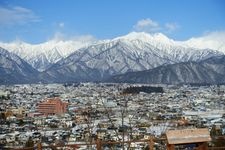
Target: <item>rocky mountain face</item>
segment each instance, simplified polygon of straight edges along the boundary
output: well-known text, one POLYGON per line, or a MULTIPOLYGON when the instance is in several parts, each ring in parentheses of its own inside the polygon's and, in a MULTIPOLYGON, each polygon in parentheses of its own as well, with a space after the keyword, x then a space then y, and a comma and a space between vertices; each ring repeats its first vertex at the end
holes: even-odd
POLYGON ((115 76, 109 79, 108 81, 113 82, 117 82, 138 83, 143 83, 164 84, 187 84, 191 83, 198 84, 220 84, 225 83, 225 56, 218 56, 216 57, 212 57, 202 61, 198 62, 186 62, 174 64, 160 66, 156 68, 144 71, 126 73, 124 74, 115 76))
POLYGON ((39 72, 22 59, 16 55, 7 51, 6 49, 0 48, 0 84, 10 84, 29 83, 33 83, 38 81, 39 80, 37 76, 38 76, 39 72))

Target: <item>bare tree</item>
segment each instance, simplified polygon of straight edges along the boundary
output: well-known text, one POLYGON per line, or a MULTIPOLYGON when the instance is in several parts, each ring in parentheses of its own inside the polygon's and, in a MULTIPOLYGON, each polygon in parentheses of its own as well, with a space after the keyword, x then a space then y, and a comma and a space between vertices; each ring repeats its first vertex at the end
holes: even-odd
POLYGON ((91 105, 89 103, 86 108, 85 109, 85 110, 82 114, 84 118, 84 121, 87 126, 87 130, 86 128, 87 133, 85 135, 85 141, 88 146, 88 149, 92 149, 92 136, 94 124, 93 115, 94 111, 91 105))

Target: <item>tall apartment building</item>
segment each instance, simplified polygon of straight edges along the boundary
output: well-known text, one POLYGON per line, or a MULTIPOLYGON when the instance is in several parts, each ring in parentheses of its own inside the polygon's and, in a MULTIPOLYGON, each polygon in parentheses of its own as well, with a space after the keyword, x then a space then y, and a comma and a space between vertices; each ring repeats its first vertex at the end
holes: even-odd
POLYGON ((37 107, 37 111, 40 113, 44 114, 45 115, 49 115, 62 114, 67 112, 67 109, 68 103, 62 101, 60 98, 56 97, 54 98, 49 98, 45 100, 44 101, 39 103, 37 107))

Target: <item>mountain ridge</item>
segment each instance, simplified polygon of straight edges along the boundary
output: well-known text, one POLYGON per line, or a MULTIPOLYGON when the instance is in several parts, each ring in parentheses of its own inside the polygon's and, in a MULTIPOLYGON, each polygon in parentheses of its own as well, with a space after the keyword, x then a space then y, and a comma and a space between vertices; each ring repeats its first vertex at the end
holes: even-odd
POLYGON ((109 79, 108 81, 113 82, 118 82, 139 83, 164 84, 190 84, 194 83, 203 84, 205 83, 210 84, 218 84, 225 83, 225 57, 224 55, 222 56, 212 57, 205 60, 203 60, 199 62, 183 62, 175 64, 164 65, 153 69, 137 72, 130 72, 120 75, 115 76, 109 79))
POLYGON ((11 53, 4 49, 0 47, 0 83, 3 84, 10 84, 29 83, 33 83, 38 81, 37 75, 40 73, 36 70, 25 61, 18 56, 12 53, 11 53))
MULTIPOLYGON (((46 74, 52 75, 56 78, 60 78, 62 75, 69 80, 79 79, 78 78, 79 75, 81 81, 85 80, 86 82, 88 75, 86 74, 91 74, 91 70, 95 72, 95 76, 91 79, 95 81, 100 81, 105 79, 112 75, 121 74, 128 72, 140 71, 154 68, 164 64, 170 64, 189 61, 200 61, 209 58, 209 57, 223 55, 223 53, 216 51, 208 49, 192 49, 184 47, 178 46, 171 46, 169 52, 164 49, 161 49, 154 46, 149 42, 142 41, 136 38, 127 40, 123 38, 113 39, 113 40, 96 44, 90 45, 88 47, 82 48, 74 52, 67 57, 62 59, 45 71, 46 74), (75 76, 71 77, 71 72, 75 76), (80 73, 83 72, 83 75, 80 73)), ((162 46, 163 44, 159 45, 162 46)))
MULTIPOLYGON (((175 64, 185 62, 194 62, 198 63, 212 57, 216 57, 224 55, 222 52, 210 49, 203 49, 191 48, 169 38, 162 34, 150 34, 133 32, 124 36, 118 37, 111 40, 102 40, 97 42, 89 43, 84 42, 85 46, 81 46, 81 48, 75 49, 80 46, 74 45, 74 42, 69 43, 70 50, 65 49, 64 56, 61 55, 60 49, 56 49, 58 45, 53 42, 48 43, 52 49, 46 51, 43 45, 41 44, 30 50, 34 50, 34 54, 29 59, 30 64, 35 64, 36 79, 41 82, 88 82, 97 81, 99 82, 104 81, 112 76, 123 74, 127 72, 134 72, 152 69, 164 65, 175 64), (36 52, 42 45, 43 47, 38 54, 36 52), (38 73, 36 69, 40 69, 38 73), (43 50, 45 53, 42 54, 43 50)), ((27 46, 23 42, 21 46, 17 50, 25 53, 31 45, 27 46), (24 45, 25 49, 21 49, 24 45)), ((28 62, 28 57, 22 58, 28 62)), ((29 50, 26 54, 30 54, 29 50)), ((63 50, 63 47, 59 47, 63 50)), ((61 44, 64 45, 63 41, 61 44)))
MULTIPOLYGON (((46 70, 50 66, 60 60, 67 57, 79 49, 82 49, 91 45, 95 46, 96 45, 119 40, 128 42, 133 43, 140 41, 150 44, 154 47, 162 50, 166 53, 171 53, 174 49, 175 46, 178 49, 188 49, 189 52, 193 51, 193 54, 196 50, 203 49, 207 49, 204 45, 202 49, 202 47, 195 44, 198 41, 191 39, 184 41, 176 41, 167 37, 167 36, 161 33, 157 33, 151 34, 143 32, 131 32, 126 35, 107 40, 97 40, 92 37, 84 37, 67 40, 54 39, 43 43, 37 44, 32 44, 26 43, 22 41, 18 41, 7 43, 0 42, 0 46, 8 50, 9 51, 14 53, 19 56, 26 61, 36 69, 42 72, 46 70)), ((225 50, 215 49, 220 46, 216 46, 216 48, 211 50, 219 51, 225 55, 225 50)), ((209 47, 212 48, 212 46, 209 47)))

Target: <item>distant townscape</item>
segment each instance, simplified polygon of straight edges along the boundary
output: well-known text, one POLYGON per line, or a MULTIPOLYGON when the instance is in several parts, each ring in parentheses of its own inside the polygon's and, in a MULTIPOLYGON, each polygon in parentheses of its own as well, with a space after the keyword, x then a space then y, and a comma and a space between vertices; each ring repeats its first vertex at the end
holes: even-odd
POLYGON ((153 148, 163 150, 172 147, 183 149, 199 146, 204 146, 204 141, 208 147, 224 147, 225 125, 225 86, 192 86, 132 84, 92 83, 82 83, 78 84, 33 84, 11 85, 4 85, 0 86, 0 149, 19 149, 26 148, 49 149, 59 147, 69 149, 147 149, 153 148))

